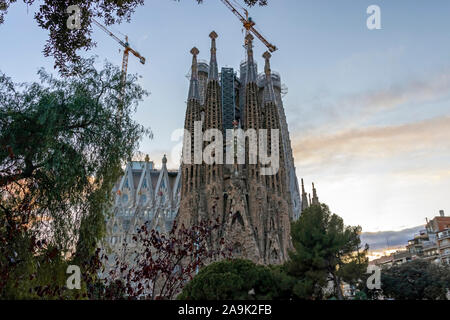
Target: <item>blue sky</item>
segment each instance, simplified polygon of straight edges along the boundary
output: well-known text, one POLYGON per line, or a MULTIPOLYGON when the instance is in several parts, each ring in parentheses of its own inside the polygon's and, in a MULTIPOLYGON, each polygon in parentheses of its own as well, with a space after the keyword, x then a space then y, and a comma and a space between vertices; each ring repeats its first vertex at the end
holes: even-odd
MULTIPOLYGON (((450 38, 450 2, 436 0, 432 2, 404 0, 389 1, 385 0, 269 0, 269 6, 250 8, 250 13, 262 33, 280 49, 272 57, 272 69, 281 73, 282 81, 290 89, 284 100, 298 175, 309 185, 313 180, 318 188, 320 201, 325 202, 349 224, 360 224, 365 231, 396 230, 424 223, 425 218, 437 215, 439 208, 450 212, 450 38), (380 5, 382 30, 371 30, 366 28, 367 7, 373 4, 380 5)), ((139 107, 135 119, 154 130, 154 139, 142 141, 141 151, 150 154, 157 164, 164 153, 168 154, 170 164, 174 167, 177 160, 171 157, 171 150, 178 142, 171 141, 171 132, 183 126, 188 85, 186 75, 189 71, 191 59, 189 51, 193 46, 199 47, 201 59, 209 59, 209 32, 215 30, 219 35, 217 41, 219 66, 237 67, 244 58, 242 26, 235 16, 218 0, 205 0, 203 5, 197 5, 194 0, 153 0, 137 10, 131 23, 110 27, 115 34, 129 34, 131 44, 148 59, 144 67, 131 55, 128 72, 142 74, 141 85, 152 93, 139 107)), ((37 80, 36 72, 40 66, 52 70, 53 60, 42 56, 42 49, 47 36, 46 32, 38 28, 33 18, 35 8, 16 3, 10 9, 4 24, 0 26, 0 38, 3 44, 0 53, 0 70, 18 82, 37 80)), ((117 44, 100 30, 95 29, 94 38, 99 45, 87 54, 95 54, 120 66, 122 55, 117 44)), ((254 53, 261 70, 265 48, 257 41, 254 53)))

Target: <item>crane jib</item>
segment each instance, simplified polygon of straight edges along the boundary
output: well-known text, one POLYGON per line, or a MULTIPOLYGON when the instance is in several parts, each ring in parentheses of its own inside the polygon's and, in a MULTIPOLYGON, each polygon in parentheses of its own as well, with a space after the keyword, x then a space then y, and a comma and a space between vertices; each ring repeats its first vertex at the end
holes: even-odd
POLYGON ((255 23, 252 18, 248 16, 248 11, 244 9, 246 18, 227 0, 221 0, 234 15, 238 17, 239 20, 243 23, 244 27, 247 31, 251 31, 257 38, 261 40, 265 46, 269 49, 270 52, 273 52, 277 50, 277 47, 270 43, 256 30, 254 28, 255 23))

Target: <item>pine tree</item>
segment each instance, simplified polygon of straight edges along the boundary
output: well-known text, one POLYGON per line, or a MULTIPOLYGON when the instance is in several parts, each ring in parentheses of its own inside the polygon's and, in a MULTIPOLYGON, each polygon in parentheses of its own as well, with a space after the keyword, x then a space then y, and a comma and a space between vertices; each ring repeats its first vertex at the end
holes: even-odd
POLYGON ((290 252, 290 260, 286 266, 288 274, 297 278, 297 282, 293 288, 294 294, 300 298, 313 299, 319 299, 324 298, 324 289, 331 280, 334 285, 334 294, 339 299, 343 299, 341 287, 343 281, 353 284, 361 279, 367 268, 367 260, 366 255, 368 247, 362 249, 359 235, 362 227, 356 226, 344 226, 343 218, 331 213, 326 204, 312 206, 303 211, 299 219, 292 224, 291 234, 295 251, 290 252))

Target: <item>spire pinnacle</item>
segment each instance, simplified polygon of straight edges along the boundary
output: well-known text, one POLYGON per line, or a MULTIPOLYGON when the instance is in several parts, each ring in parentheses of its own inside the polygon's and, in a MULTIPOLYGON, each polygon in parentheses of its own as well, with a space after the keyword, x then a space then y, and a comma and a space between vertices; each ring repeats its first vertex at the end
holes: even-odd
POLYGON ((301 184, 302 190, 301 199, 302 211, 308 208, 309 206, 308 198, 308 194, 305 191, 303 177, 301 180, 301 184))
POLYGON ((199 53, 199 52, 198 48, 194 47, 190 50, 190 52, 193 56, 192 63, 192 70, 191 79, 197 79, 198 77, 198 71, 197 56, 199 53))
POLYGON ((264 91, 264 103, 271 102, 276 102, 271 73, 270 62, 271 54, 267 51, 263 54, 263 58, 265 59, 265 67, 264 69, 266 77, 266 81, 264 91))
POLYGON ((313 195, 312 204, 319 205, 320 203, 317 195, 317 191, 314 185, 314 183, 312 183, 312 187, 313 195))
POLYGON ((272 55, 267 51, 265 52, 264 53, 262 57, 265 59, 265 71, 266 77, 270 77, 271 75, 270 63, 270 59, 272 55))
POLYGON ((200 101, 199 87, 198 78, 198 72, 197 55, 199 54, 199 50, 195 47, 193 47, 190 52, 193 56, 192 60, 191 75, 190 86, 189 91, 188 100, 196 100, 200 101))
POLYGON ((218 68, 216 54, 217 49, 216 46, 216 40, 218 36, 216 32, 212 31, 209 35, 211 39, 211 55, 209 67, 209 73, 208 80, 214 80, 218 81, 218 68))
POLYGON ((254 37, 249 33, 248 33, 245 38, 245 44, 247 51, 247 66, 246 83, 256 82, 256 70, 254 61, 253 56, 253 41, 254 37))

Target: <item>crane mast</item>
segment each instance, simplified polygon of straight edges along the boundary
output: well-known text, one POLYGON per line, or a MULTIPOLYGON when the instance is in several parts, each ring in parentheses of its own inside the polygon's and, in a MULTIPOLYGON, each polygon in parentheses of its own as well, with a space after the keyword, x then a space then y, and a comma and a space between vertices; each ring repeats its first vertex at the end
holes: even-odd
POLYGON ((145 65, 146 59, 142 55, 131 47, 128 42, 128 36, 125 36, 125 41, 122 40, 110 31, 104 26, 96 20, 92 19, 95 24, 107 34, 119 43, 124 49, 122 64, 121 85, 122 83, 121 94, 121 100, 122 102, 125 88, 129 54, 130 52, 139 59, 141 64, 145 65))
POLYGON ((248 15, 248 11, 244 8, 245 17, 227 0, 221 0, 234 15, 238 17, 238 18, 243 24, 244 28, 245 28, 247 33, 251 32, 268 48, 270 52, 275 52, 278 48, 274 45, 269 42, 254 28, 255 24, 252 20, 248 15))

